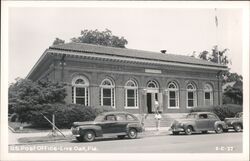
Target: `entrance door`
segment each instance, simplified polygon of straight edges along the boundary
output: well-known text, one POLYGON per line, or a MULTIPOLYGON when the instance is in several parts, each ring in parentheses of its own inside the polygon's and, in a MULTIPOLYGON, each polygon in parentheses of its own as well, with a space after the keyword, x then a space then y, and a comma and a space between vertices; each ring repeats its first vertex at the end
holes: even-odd
POLYGON ((151 93, 147 93, 147 109, 148 113, 153 113, 152 108, 152 94, 151 93))

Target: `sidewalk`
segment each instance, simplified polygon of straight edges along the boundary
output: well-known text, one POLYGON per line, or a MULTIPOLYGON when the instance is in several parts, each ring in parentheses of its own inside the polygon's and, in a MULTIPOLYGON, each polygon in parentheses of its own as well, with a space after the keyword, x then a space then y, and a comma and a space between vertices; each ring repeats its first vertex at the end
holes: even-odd
MULTIPOLYGON (((10 129, 9 132, 9 145, 23 144, 34 143, 41 143, 51 142, 68 141, 74 139, 74 137, 73 137, 70 129, 66 130, 62 130, 62 133, 67 137, 63 137, 59 132, 58 135, 59 136, 54 137, 49 134, 52 134, 47 131, 38 133, 13 133, 10 129)), ((168 129, 170 128, 168 127, 161 127, 158 132, 155 127, 148 127, 147 129, 146 127, 144 132, 139 134, 139 136, 146 137, 161 136, 168 135, 169 133, 168 129)))

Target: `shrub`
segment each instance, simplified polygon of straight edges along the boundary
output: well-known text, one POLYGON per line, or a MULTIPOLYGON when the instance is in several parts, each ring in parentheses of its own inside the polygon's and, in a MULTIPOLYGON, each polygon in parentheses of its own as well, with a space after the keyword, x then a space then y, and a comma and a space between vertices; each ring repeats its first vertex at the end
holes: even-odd
POLYGON ((52 120, 52 116, 54 113, 55 117, 55 123, 58 128, 70 128, 73 122, 89 121, 93 121, 97 115, 103 112, 110 111, 114 109, 108 108, 94 108, 92 107, 75 104, 71 104, 67 105, 63 104, 45 104, 43 105, 38 105, 41 107, 37 107, 35 108, 40 110, 36 111, 33 111, 31 115, 31 122, 34 127, 43 128, 53 127, 52 126, 43 116, 43 115, 47 117, 51 122, 52 120))
POLYGON ((197 107, 190 110, 190 112, 212 112, 216 114, 221 120, 223 120, 228 117, 234 117, 236 113, 241 112, 242 112, 242 106, 238 105, 221 105, 223 106, 219 106, 203 107, 197 107))

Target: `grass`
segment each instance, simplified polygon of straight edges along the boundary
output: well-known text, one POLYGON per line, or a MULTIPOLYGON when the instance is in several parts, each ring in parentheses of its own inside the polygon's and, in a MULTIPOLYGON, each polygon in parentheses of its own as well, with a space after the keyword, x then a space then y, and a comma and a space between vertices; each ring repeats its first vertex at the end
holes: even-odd
POLYGON ((67 137, 59 136, 55 136, 47 135, 49 136, 35 137, 27 137, 19 138, 18 141, 20 143, 32 143, 43 142, 47 142, 60 141, 67 140, 71 140, 74 138, 71 136, 65 136, 67 137))
MULTIPOLYGON (((26 123, 14 122, 9 122, 8 124, 11 128, 15 130, 16 133, 34 133, 45 132, 49 132, 53 129, 51 128, 40 128, 34 127, 30 124, 26 123), (23 127, 23 129, 20 129, 20 127, 23 127)), ((66 129, 61 129, 64 130, 66 129)))

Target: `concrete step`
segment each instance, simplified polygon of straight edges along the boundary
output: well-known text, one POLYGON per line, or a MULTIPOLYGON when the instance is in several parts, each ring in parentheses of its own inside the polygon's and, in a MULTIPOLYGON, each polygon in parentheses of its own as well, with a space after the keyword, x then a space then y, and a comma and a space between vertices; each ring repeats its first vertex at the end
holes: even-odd
MULTIPOLYGON (((162 118, 160 124, 161 127, 169 127, 174 120, 180 118, 182 118, 186 116, 186 113, 173 113, 171 114, 161 114, 162 118)), ((144 120, 143 120, 145 128, 146 127, 155 127, 156 125, 155 115, 153 114, 146 114, 148 115, 144 115, 144 120)), ((142 119, 142 116, 140 116, 140 119, 142 119)))

